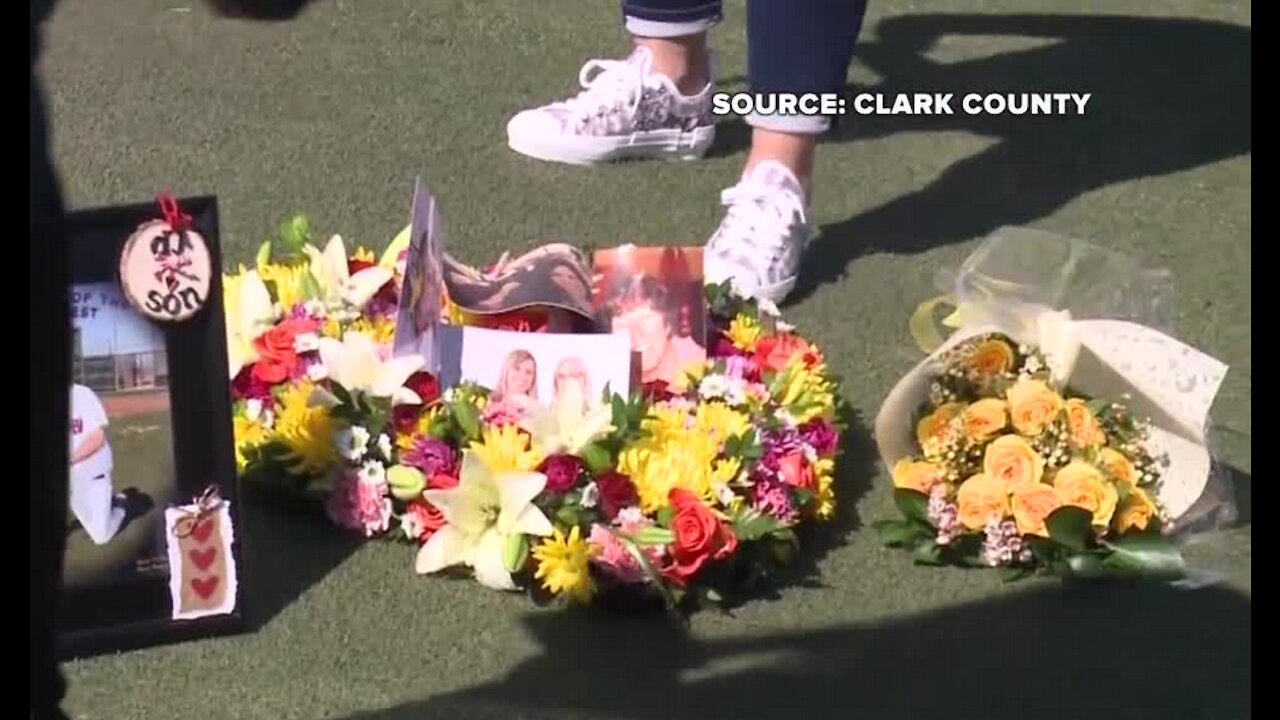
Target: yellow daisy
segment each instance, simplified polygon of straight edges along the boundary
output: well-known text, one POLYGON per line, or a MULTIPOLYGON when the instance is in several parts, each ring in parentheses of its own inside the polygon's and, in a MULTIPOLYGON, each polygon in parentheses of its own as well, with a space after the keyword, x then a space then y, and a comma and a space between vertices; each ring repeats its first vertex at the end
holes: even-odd
POLYGON ((553 537, 542 541, 532 551, 532 556, 539 563, 534 578, 541 580, 544 588, 553 593, 583 604, 590 602, 595 590, 595 584, 591 576, 589 565, 594 550, 582 537, 579 527, 574 526, 567 537, 559 528, 555 528, 553 537))
POLYGON ((363 246, 359 246, 355 251, 351 259, 353 260, 372 263, 377 263, 377 258, 373 251, 363 246))

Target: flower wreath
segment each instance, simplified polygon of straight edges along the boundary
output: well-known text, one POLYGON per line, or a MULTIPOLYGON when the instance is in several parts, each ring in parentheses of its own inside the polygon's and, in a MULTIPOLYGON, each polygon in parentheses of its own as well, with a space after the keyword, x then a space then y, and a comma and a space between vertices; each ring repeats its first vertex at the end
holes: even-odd
MULTIPOLYGON (((424 574, 463 570, 488 587, 586 603, 617 591, 655 593, 671 607, 698 600, 729 601, 745 579, 760 580, 796 554, 801 530, 835 518, 833 478, 840 445, 839 390, 819 350, 764 307, 708 285, 709 358, 672 386, 648 385, 628 398, 615 395, 577 415, 536 411, 518 421, 488 400, 485 388, 465 383, 442 392, 436 378, 421 370, 421 357, 390 357, 407 232, 379 258, 363 247, 348 257, 341 237, 334 236, 323 250, 313 246, 307 219, 296 216, 259 251, 254 266, 223 277, 238 470, 248 485, 317 493, 334 524, 364 537, 393 539, 417 545, 416 570, 424 574)), ((544 331, 543 318, 525 312, 487 321, 486 326, 521 331, 544 331)), ((445 323, 474 322, 445 300, 445 323)))

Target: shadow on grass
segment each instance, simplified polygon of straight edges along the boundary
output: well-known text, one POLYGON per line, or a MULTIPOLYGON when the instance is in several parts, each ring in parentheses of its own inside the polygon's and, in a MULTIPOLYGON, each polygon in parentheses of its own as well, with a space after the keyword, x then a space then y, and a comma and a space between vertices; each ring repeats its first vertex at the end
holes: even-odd
POLYGON ((362 541, 334 526, 319 503, 301 499, 282 491, 265 490, 252 484, 245 484, 243 488, 246 555, 246 589, 249 620, 256 629, 264 626, 342 563, 361 546, 362 541))
MULTIPOLYGON (((967 132, 997 140, 993 145, 952 165, 930 185, 848 219, 825 226, 807 255, 793 303, 825 284, 839 282, 851 260, 866 252, 912 253, 985 235, 1001 225, 1024 225, 1047 216, 1083 194, 1118 182, 1178 172, 1251 152, 1251 28, 1201 20, 1090 15, 974 15, 930 14, 891 17, 878 24, 876 41, 859 44, 856 57, 884 80, 875 86, 850 88, 850 93, 882 93, 891 103, 894 93, 953 93, 953 115, 848 115, 827 142, 866 140, 910 132, 967 132), (1027 92, 1092 93, 1084 115, 968 115, 960 104, 966 93, 1022 93, 1027 92), (1038 38, 1051 44, 956 62, 939 62, 925 56, 939 40, 958 36, 1038 38)), ((749 148, 750 132, 739 120, 719 126, 716 152, 723 155, 749 148)), ((839 193, 839 189, 819 188, 819 192, 839 193)))
POLYGON ((538 614, 526 622, 542 651, 500 681, 440 697, 355 716, 348 720, 477 719, 707 720, 797 716, 814 720, 933 718, 996 720, 1106 718, 1248 718, 1251 714, 1251 599, 1225 588, 1186 591, 1160 586, 1120 583, 1067 588, 1050 585, 993 600, 885 622, 750 639, 698 642, 663 625, 618 621, 587 626, 567 613, 538 614))

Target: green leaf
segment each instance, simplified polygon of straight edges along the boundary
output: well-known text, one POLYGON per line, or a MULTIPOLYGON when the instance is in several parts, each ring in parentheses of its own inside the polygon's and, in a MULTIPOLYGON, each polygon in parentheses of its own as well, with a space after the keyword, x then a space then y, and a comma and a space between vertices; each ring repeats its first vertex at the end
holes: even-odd
POLYGON ((917 564, 926 565, 942 565, 942 549, 932 540, 927 540, 916 547, 914 553, 914 559, 917 564))
POLYGON ((667 506, 658 511, 656 515, 657 524, 663 527, 670 527, 674 514, 674 509, 669 506, 667 506))
POLYGON ((735 535, 741 541, 752 541, 773 533, 781 527, 780 523, 773 517, 752 510, 748 510, 734 518, 732 528, 735 535))
POLYGON ((928 534, 916 523, 902 520, 881 520, 873 523, 873 529, 877 532, 882 543, 890 547, 914 547, 920 541, 927 538, 928 534))
POLYGON ((481 424, 475 408, 471 403, 464 400, 458 400, 453 403, 453 415, 466 441, 478 440, 481 436, 481 424))
POLYGON ((351 393, 342 385, 333 381, 330 385, 330 391, 340 402, 343 407, 355 408, 351 393))
POLYGON ((609 470, 612 465, 612 458, 609 452, 596 443, 589 443, 581 449, 578 455, 582 459, 588 470, 593 474, 598 474, 609 470))
POLYGON ((555 518, 558 524, 567 527, 572 527, 580 524, 580 512, 578 506, 567 505, 563 505, 556 511, 555 518))
POLYGON ((529 545, 527 536, 522 533, 509 535, 503 554, 504 568, 510 573, 519 572, 524 566, 528 557, 529 545))
POLYGON ((1073 575, 1084 577, 1098 577, 1105 574, 1104 558, 1096 552, 1085 552, 1071 555, 1066 558, 1066 564, 1073 575))
POLYGON ((1086 550, 1088 540, 1091 535, 1092 513, 1079 507, 1071 506, 1064 506, 1057 509, 1046 518, 1045 523, 1052 540, 1065 547, 1076 552, 1082 552, 1086 550))
POLYGON ((1094 399, 1086 402, 1085 406, 1095 417, 1099 415, 1111 404, 1109 400, 1105 399, 1094 399))
POLYGON ((999 575, 1004 582, 1011 583, 1027 578, 1033 574, 1033 569, 1023 566, 1007 566, 1000 568, 999 575))
POLYGON ((929 525, 927 515, 928 497, 917 491, 898 487, 894 492, 894 501, 900 511, 906 518, 923 522, 929 525))
POLYGON ((1185 572, 1185 561, 1179 549, 1171 542, 1157 533, 1139 533, 1123 537, 1113 542, 1104 543, 1105 547, 1111 551, 1104 561, 1104 565, 1108 568, 1147 575, 1181 577, 1185 572))
POLYGON ((675 541, 675 536, 672 531, 664 528, 649 526, 642 529, 630 538, 638 545, 645 546, 665 546, 675 541))

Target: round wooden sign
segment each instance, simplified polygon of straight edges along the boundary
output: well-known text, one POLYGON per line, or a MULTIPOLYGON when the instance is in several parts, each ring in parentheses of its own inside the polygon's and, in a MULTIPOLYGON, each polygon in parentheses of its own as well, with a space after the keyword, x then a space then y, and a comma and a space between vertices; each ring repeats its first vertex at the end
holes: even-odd
POLYGON ((120 261, 120 278, 124 295, 138 311, 155 320, 167 322, 178 322, 188 319, 197 313, 207 301, 211 285, 212 264, 207 245, 201 235, 193 229, 176 230, 165 220, 155 220, 142 224, 125 244, 120 261))

